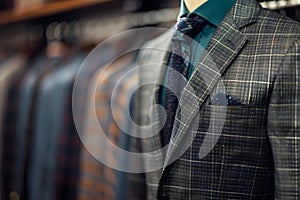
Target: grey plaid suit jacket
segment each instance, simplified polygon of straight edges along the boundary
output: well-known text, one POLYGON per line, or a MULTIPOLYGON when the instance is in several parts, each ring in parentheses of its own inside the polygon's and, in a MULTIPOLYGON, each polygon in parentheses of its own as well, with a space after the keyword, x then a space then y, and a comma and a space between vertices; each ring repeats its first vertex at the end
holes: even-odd
MULTIPOLYGON (((151 162, 164 162, 164 167, 145 174, 148 199, 300 199, 300 25, 292 20, 273 12, 261 8, 255 0, 237 0, 216 31, 196 69, 184 90, 180 99, 173 130, 171 142, 166 153, 162 155, 163 160, 155 159, 151 162), (219 93, 227 103, 218 103, 219 93), (199 153, 206 151, 206 156, 199 157, 199 153), (192 141, 185 140, 192 137, 192 141), (182 148, 189 144, 188 148, 182 148)), ((171 32, 168 32, 158 38, 146 44, 141 53, 140 60, 142 64, 151 63, 153 67, 142 68, 140 72, 141 82, 148 80, 157 80, 161 83, 164 72, 161 67, 167 62, 167 52, 153 51, 153 48, 160 49, 168 46, 171 32)), ((149 110, 150 106, 157 103, 159 85, 149 85, 140 90, 137 106, 137 119, 141 125, 149 123, 149 110)), ((152 152, 161 148, 160 131, 162 121, 158 110, 152 111, 152 131, 157 134, 149 138, 140 140, 138 146, 145 152, 152 152)), ((152 163, 148 160, 144 162, 145 168, 152 163)))

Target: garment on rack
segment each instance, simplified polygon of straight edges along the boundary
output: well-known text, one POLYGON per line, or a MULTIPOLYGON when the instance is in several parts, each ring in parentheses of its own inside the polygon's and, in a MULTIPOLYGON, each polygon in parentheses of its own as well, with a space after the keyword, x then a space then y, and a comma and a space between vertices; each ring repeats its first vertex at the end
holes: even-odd
MULTIPOLYGON (((162 78, 160 74, 162 69, 160 66, 165 66, 164 59, 167 55, 167 51, 157 51, 156 48, 163 49, 168 49, 169 44, 164 41, 171 41, 172 32, 168 29, 166 32, 154 39, 149 41, 142 47, 137 60, 140 66, 150 64, 151 67, 139 67, 139 85, 146 85, 138 89, 136 100, 133 108, 134 118, 136 122, 139 126, 143 126, 150 125, 149 117, 150 115, 149 110, 154 102, 158 100, 155 92, 158 87, 154 84, 146 84, 150 82, 159 83, 162 78), (155 65, 151 64, 155 63, 155 65)), ((152 199, 156 199, 156 195, 157 191, 152 187, 151 183, 158 183, 161 173, 158 169, 155 171, 146 173, 138 174, 130 174, 129 179, 132 186, 131 190, 139 192, 130 192, 130 199, 152 199)), ((131 151, 136 153, 149 152, 153 152, 158 149, 148 144, 147 139, 141 138, 131 138, 131 151)), ((155 144, 161 144, 161 137, 159 133, 157 133, 151 138, 148 139, 155 144)), ((148 167, 147 163, 143 160, 141 160, 143 168, 147 171, 148 167)), ((139 135, 138 130, 132 130, 138 135, 139 135)))
MULTIPOLYGON (((21 85, 21 81, 32 62, 34 62, 34 55, 32 58, 32 52, 27 50, 25 54, 23 53, 18 53, 13 56, 9 56, 5 59, 3 59, 6 54, 1 55, 1 61, 2 65, 6 59, 14 58, 14 63, 20 62, 20 57, 22 61, 22 66, 17 73, 12 76, 10 80, 6 82, 3 86, 7 87, 7 91, 4 98, 3 103, 6 102, 3 110, 3 117, 1 121, 2 126, 0 131, 1 143, 0 148, 1 146, 0 177, 0 198, 7 199, 12 191, 15 191, 14 173, 16 162, 16 151, 15 153, 17 136, 16 135, 17 117, 19 98, 19 89, 21 85)), ((11 64, 12 69, 15 68, 11 64)))
POLYGON ((54 183, 57 147, 57 141, 61 129, 63 125, 62 123, 63 109, 65 107, 64 102, 66 101, 69 85, 73 84, 75 75, 84 57, 80 55, 73 55, 63 62, 44 78, 40 84, 39 92, 37 103, 37 108, 35 116, 35 120, 34 135, 32 139, 34 145, 30 154, 30 161, 28 174, 29 198, 32 199, 53 199, 54 189, 55 183, 54 183))
MULTIPOLYGON (((137 69, 138 64, 139 63, 135 62, 131 64, 130 71, 117 87, 115 87, 114 92, 116 96, 111 100, 113 108, 114 116, 114 120, 118 120, 118 125, 113 129, 117 132, 111 141, 115 141, 119 140, 119 147, 125 151, 130 151, 131 147, 131 134, 133 129, 132 125, 133 121, 133 109, 135 102, 136 98, 134 93, 138 86, 139 75, 137 69)), ((133 192, 129 176, 130 176, 130 172, 121 172, 115 170, 116 178, 117 183, 115 187, 115 200, 122 199, 131 199, 130 197, 132 196, 131 192, 133 192)), ((129 158, 120 153, 118 154, 113 152, 117 150, 113 149, 109 149, 108 153, 113 153, 113 156, 115 156, 120 165, 129 167, 131 164, 129 158)), ((111 84, 117 85, 111 81, 110 85, 111 84)))
POLYGON ((88 88, 91 82, 92 77, 101 66, 105 64, 118 55, 118 47, 110 44, 104 49, 108 51, 101 51, 98 55, 88 62, 83 62, 77 73, 74 87, 69 87, 68 96, 66 100, 63 117, 63 121, 64 125, 59 135, 58 141, 58 148, 56 156, 57 161, 56 165, 55 182, 55 187, 54 191, 55 199, 69 200, 78 199, 78 179, 80 171, 79 162, 79 154, 81 147, 81 142, 78 133, 82 132, 84 123, 86 120, 83 114, 85 112, 87 100, 88 88), (74 107, 77 112, 72 112, 74 107))
MULTIPOLYGON (((85 151, 78 134, 85 130, 87 135, 94 133, 82 127, 87 123, 86 108, 91 99, 87 96, 91 80, 98 73, 100 68, 129 49, 139 49, 146 40, 153 37, 156 33, 148 32, 140 36, 132 35, 106 45, 88 65, 86 70, 79 69, 79 64, 83 61, 82 55, 75 55, 68 59, 63 55, 49 56, 42 53, 36 54, 34 59, 26 63, 13 79, 0 86, 1 87, 7 86, 8 90, 4 96, 5 101, 1 101, 6 109, 2 114, 6 118, 1 119, 0 128, 6 131, 3 135, 1 131, 1 150, 5 150, 2 154, 0 166, 3 167, 0 187, 1 199, 15 198, 35 200, 68 199, 88 198, 103 195, 108 199, 130 199, 131 188, 127 172, 120 172, 93 161, 93 157, 85 151), (73 108, 78 109, 77 123, 75 127, 73 108), (73 83, 77 82, 77 87, 73 89, 73 83)), ((137 74, 130 74, 125 82, 114 89, 118 94, 115 104, 116 116, 121 122, 127 131, 122 131, 115 122, 110 110, 106 110, 111 100, 111 89, 126 72, 135 67, 135 55, 129 59, 121 61, 119 69, 111 72, 111 76, 107 77, 107 84, 98 92, 104 95, 105 99, 96 100, 97 105, 104 103, 106 111, 96 108, 103 118, 105 133, 113 143, 126 151, 130 148, 132 138, 127 135, 130 130, 130 123, 131 117, 127 116, 128 104, 127 100, 133 98, 129 96, 137 83, 137 74)), ((119 155, 114 148, 106 148, 105 157, 125 166, 128 161, 126 156, 119 155)), ((135 103, 132 100, 129 104, 133 107, 135 103)), ((5 74, 1 72, 0 77, 5 74)))
MULTIPOLYGON (((92 58, 91 58, 86 62, 83 63, 83 67, 79 69, 78 74, 76 77, 76 79, 74 91, 73 101, 74 107, 78 110, 74 113, 75 117, 74 115, 76 122, 76 127, 80 133, 81 132, 83 131, 83 126, 85 121, 84 117, 81 113, 85 113, 87 96, 87 88, 89 87, 92 78, 98 69, 112 60, 116 58, 121 50, 117 45, 110 44, 106 44, 105 47, 102 47, 97 55, 92 58)), ((96 49, 97 53, 100 50, 96 49)))
POLYGON ((68 95, 64 104, 65 106, 62 120, 63 126, 59 133, 59 137, 57 141, 58 149, 56 153, 56 164, 54 194, 54 199, 60 200, 68 200, 77 199, 78 182, 79 170, 79 151, 81 146, 81 142, 74 122, 73 115, 72 99, 73 95, 73 85, 68 88, 68 95))
MULTIPOLYGON (((121 134, 122 132, 115 122, 111 112, 109 109, 111 96, 113 87, 116 83, 127 71, 133 67, 132 65, 124 66, 124 63, 132 63, 136 58, 132 58, 127 61, 126 60, 121 62, 121 66, 117 67, 118 70, 114 71, 114 66, 109 67, 107 72, 103 73, 102 82, 97 82, 89 87, 97 86, 95 96, 96 99, 95 104, 97 119, 93 118, 93 114, 95 111, 93 109, 93 96, 88 95, 87 114, 85 118, 86 119, 85 123, 84 136, 91 140, 93 144, 92 151, 94 147, 95 152, 101 152, 99 148, 104 148, 107 153, 106 158, 113 162, 119 162, 125 159, 117 159, 118 155, 109 156, 110 151, 102 146, 103 141, 97 141, 100 143, 94 142, 98 140, 93 140, 99 134, 96 129, 99 121, 104 133, 115 142, 117 146, 123 145, 122 149, 129 149, 129 138, 121 134)), ((115 170, 105 166, 97 160, 83 147, 80 153, 80 171, 78 195, 78 199, 90 199, 99 198, 104 199, 127 198, 127 189, 124 189, 128 183, 128 178, 125 172, 118 172, 115 170), (121 190, 118 188, 124 188, 121 190)), ((152 32, 146 32, 142 35, 126 36, 122 41, 126 41, 126 45, 122 43, 120 52, 125 49, 139 49, 146 40, 157 34, 152 32)), ((125 105, 121 105, 119 110, 120 116, 121 116, 125 105)), ((96 77, 100 75, 103 69, 99 69, 99 71, 95 73, 96 77)), ((132 118, 125 119, 124 117, 125 123, 132 118)), ((124 59, 124 56, 119 59, 124 59)))
POLYGON ((4 108, 5 104, 6 104, 5 99, 10 82, 14 77, 17 74, 21 71, 22 71, 23 64, 25 63, 25 57, 19 54, 17 54, 9 58, 0 66, 0 84, 0 129, 2 129, 3 115, 4 108))
MULTIPOLYGON (((90 151, 99 156, 99 153, 112 163, 119 162, 117 155, 115 155, 114 150, 107 146, 101 141, 99 141, 99 134, 103 134, 110 139, 111 142, 118 146, 122 145, 121 133, 114 121, 111 111, 111 96, 116 83, 131 67, 131 63, 135 57, 130 56, 126 56, 108 66, 109 67, 104 66, 98 71, 93 79, 93 83, 90 87, 88 107, 86 117, 87 121, 86 122, 83 138, 87 144, 91 144, 93 146, 89 146, 89 151, 88 153, 84 146, 81 151, 80 162, 81 171, 80 169, 79 191, 78 198, 83 200, 92 199, 116 199, 117 193, 116 188, 118 184, 117 174, 124 177, 125 173, 117 172, 111 168, 106 166, 92 156, 90 151), (107 153, 102 154, 104 149, 107 153), (100 143, 95 143, 96 140, 100 143), (98 128, 100 125, 101 129, 98 128)), ((122 118, 118 120, 126 120, 122 117, 122 113, 119 109, 118 116, 122 118)), ((123 194, 122 199, 126 198, 123 194)), ((121 147, 125 149, 129 147, 121 147)), ((125 185, 123 181, 123 187, 125 185)))
MULTIPOLYGON (((6 115, 7 107, 13 106, 11 101, 7 97, 10 91, 10 84, 12 84, 19 75, 25 69, 26 57, 21 54, 17 54, 10 57, 0 65, 0 143, 1 141, 0 150, 1 157, 0 166, 1 190, 1 194, 0 198, 2 199, 8 198, 8 194, 13 188, 13 171, 12 166, 14 166, 15 159, 13 150, 12 146, 14 142, 14 138, 10 131, 6 128, 8 124, 5 124, 6 120, 6 115)), ((13 128, 12 126, 7 128, 13 128)))
POLYGON ((18 117, 17 133, 16 150, 16 156, 17 160, 15 172, 15 191, 22 196, 27 196, 27 194, 23 194, 23 192, 27 193, 27 184, 25 183, 27 178, 28 160, 29 153, 34 144, 32 140, 34 131, 33 127, 35 126, 34 116, 36 112, 37 99, 39 88, 40 83, 46 75, 58 65, 63 59, 60 57, 46 58, 48 57, 41 57, 35 64, 26 74, 22 82, 22 86, 20 92, 20 101, 18 117))
MULTIPOLYGON (((65 110, 68 106, 72 105, 72 103, 69 103, 68 99, 73 90, 69 89, 74 87, 73 86, 76 74, 84 59, 85 55, 84 53, 77 53, 71 62, 60 71, 57 73, 57 77, 60 79, 55 82, 57 82, 56 91, 59 91, 63 97, 62 101, 55 103, 56 110, 61 112, 61 116, 59 118, 59 126, 50 139, 49 151, 47 161, 47 168, 46 173, 49 178, 47 181, 46 190, 49 195, 44 199, 55 199, 55 189, 57 184, 56 181, 57 168, 56 167, 58 164, 57 155, 61 154, 59 146, 59 140, 61 137, 62 130, 69 124, 65 123, 64 116, 66 115, 65 110), (60 110, 56 109, 60 107, 60 110)), ((70 114, 69 111, 67 114, 70 114)), ((71 111, 71 119, 72 115, 71 111)))

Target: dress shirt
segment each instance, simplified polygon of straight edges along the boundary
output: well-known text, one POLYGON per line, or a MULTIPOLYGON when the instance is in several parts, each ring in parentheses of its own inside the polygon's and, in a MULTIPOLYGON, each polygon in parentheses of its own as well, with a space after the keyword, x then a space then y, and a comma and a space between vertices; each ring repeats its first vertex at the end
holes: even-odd
POLYGON ((192 45, 191 48, 191 65, 188 72, 188 77, 190 78, 192 74, 194 69, 201 58, 202 54, 204 53, 203 51, 207 46, 211 38, 216 30, 218 26, 229 10, 234 4, 236 0, 228 0, 224 5, 223 0, 209 0, 197 8, 197 9, 190 13, 186 7, 184 1, 185 0, 181 0, 181 4, 179 17, 188 17, 192 14, 196 14, 202 17, 208 21, 210 23, 205 27, 204 27, 202 31, 196 36, 194 40, 201 45, 192 45))

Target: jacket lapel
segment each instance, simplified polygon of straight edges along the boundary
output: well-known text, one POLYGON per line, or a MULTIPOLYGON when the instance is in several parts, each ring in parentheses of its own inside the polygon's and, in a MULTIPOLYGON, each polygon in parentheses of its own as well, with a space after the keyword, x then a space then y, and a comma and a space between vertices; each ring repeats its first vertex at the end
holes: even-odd
POLYGON ((231 9, 217 29, 208 46, 207 49, 189 81, 183 91, 176 114, 172 135, 171 142, 170 142, 164 166, 166 166, 174 161, 182 155, 192 143, 194 137, 191 135, 186 135, 189 128, 191 128, 191 123, 199 113, 203 105, 207 100, 212 90, 220 83, 221 77, 241 50, 247 41, 247 37, 240 29, 256 21, 256 17, 260 9, 259 4, 253 1, 241 0, 237 0, 236 4, 231 9))

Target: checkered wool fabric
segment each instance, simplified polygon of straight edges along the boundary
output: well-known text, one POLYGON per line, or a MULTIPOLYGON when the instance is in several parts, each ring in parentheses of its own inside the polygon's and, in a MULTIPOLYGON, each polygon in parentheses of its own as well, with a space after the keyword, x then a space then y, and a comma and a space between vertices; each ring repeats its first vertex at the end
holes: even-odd
MULTIPOLYGON (((300 139, 300 24, 277 13, 263 9, 255 0, 238 0, 220 24, 209 44, 206 51, 183 91, 179 104, 181 113, 176 114, 172 134, 176 133, 168 150, 165 163, 175 158, 185 139, 188 135, 195 134, 195 138, 187 150, 166 168, 145 174, 148 199, 250 199, 300 199, 300 139), (218 134, 215 128, 223 115, 226 106, 225 119, 219 139, 208 155, 203 158, 199 158, 199 152, 206 137, 212 137, 218 134), (213 90, 217 91, 223 83, 228 105, 216 105, 211 102, 214 98, 213 90), (194 120, 199 113, 199 120, 194 120), (196 129, 190 130, 193 125, 196 129)), ((140 93, 139 119, 146 122, 149 107, 158 102, 158 87, 154 86, 146 89, 140 93)), ((162 145, 155 134, 151 139, 141 140, 141 149, 145 152, 151 152, 160 149, 162 145)), ((140 60, 144 63, 159 63, 166 64, 167 60, 161 61, 155 52, 146 51, 141 54, 140 60)), ((163 70, 155 69, 141 72, 141 79, 156 79, 161 76, 163 70)), ((152 119, 153 131, 158 129, 160 121, 159 113, 154 109, 152 119)), ((152 48, 161 48, 162 43, 156 41, 146 44, 152 48)), ((166 42, 170 34, 157 40, 166 42)))

